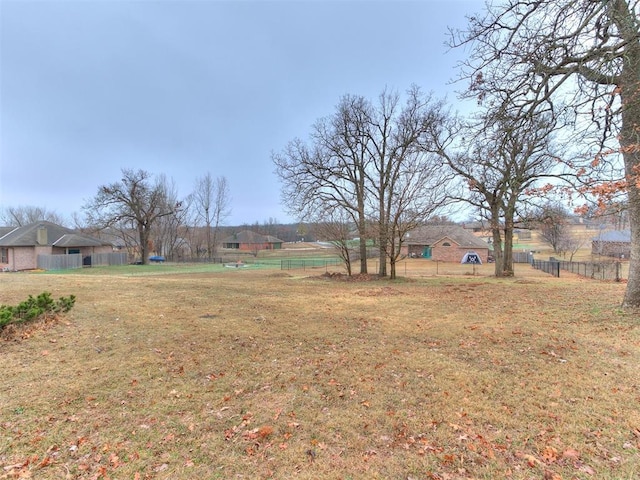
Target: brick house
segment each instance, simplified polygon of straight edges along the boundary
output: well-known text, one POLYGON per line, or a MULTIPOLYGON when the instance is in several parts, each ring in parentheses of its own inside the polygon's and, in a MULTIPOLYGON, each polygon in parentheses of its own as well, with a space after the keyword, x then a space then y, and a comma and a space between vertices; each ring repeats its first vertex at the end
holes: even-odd
POLYGON ((249 230, 245 230, 229 236, 222 240, 222 248, 235 249, 250 252, 256 252, 262 250, 274 250, 282 248, 283 241, 275 237, 268 235, 263 235, 249 230))
POLYGON ((84 257, 96 253, 106 253, 113 252, 112 244, 75 232, 75 231, 47 221, 41 221, 18 227, 0 227, 0 270, 17 271, 34 269, 38 268, 38 255, 57 255, 80 254, 84 257))
POLYGON ((488 243, 480 239, 459 225, 445 225, 429 225, 418 228, 408 233, 401 249, 401 254, 414 257, 420 257, 440 261, 460 263, 468 252, 476 252, 483 263, 487 262, 490 248, 488 243))

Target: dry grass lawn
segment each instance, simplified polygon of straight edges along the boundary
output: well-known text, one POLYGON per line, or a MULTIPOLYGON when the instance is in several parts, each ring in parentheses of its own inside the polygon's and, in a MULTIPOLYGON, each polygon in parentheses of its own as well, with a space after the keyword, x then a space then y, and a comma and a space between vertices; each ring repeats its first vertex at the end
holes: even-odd
POLYGON ((76 307, 57 322, 25 332, 26 338, 0 341, 0 478, 75 479, 252 479, 264 478, 337 479, 640 479, 640 317, 618 310, 625 285, 570 278, 554 279, 519 265, 517 278, 501 280, 482 275, 470 276, 417 275, 396 281, 342 281, 314 272, 238 269, 199 273, 137 267, 148 275, 130 275, 131 269, 92 269, 91 274, 0 274, 0 303, 14 304, 46 290, 57 296, 77 295, 76 307))

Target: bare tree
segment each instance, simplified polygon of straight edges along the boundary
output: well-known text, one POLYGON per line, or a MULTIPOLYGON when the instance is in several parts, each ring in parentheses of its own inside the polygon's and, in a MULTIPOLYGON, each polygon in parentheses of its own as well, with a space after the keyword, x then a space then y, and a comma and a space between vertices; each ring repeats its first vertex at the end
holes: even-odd
MULTIPOLYGON (((469 18, 468 28, 452 35, 452 45, 472 45, 471 57, 462 66, 462 76, 471 80, 470 92, 484 102, 491 102, 495 98, 509 98, 519 118, 544 110, 556 114, 562 111, 583 120, 575 122, 576 127, 585 125, 583 141, 573 143, 584 146, 584 156, 591 155, 591 164, 601 175, 606 163, 609 184, 605 188, 627 188, 632 245, 629 276, 623 306, 640 307, 640 183, 637 178, 640 167, 640 151, 638 139, 640 119, 640 24, 638 0, 508 0, 488 4, 485 14, 469 18), (621 155, 623 162, 622 177, 616 177, 617 159, 621 155), (591 138, 594 143, 587 143, 586 138, 591 138)), ((603 176, 586 179, 597 186, 603 176)))
POLYGON ((369 114, 370 105, 363 96, 346 96, 341 99, 333 116, 318 120, 313 127, 309 146, 299 139, 289 142, 282 152, 272 154, 272 159, 276 168, 276 172, 282 183, 282 202, 288 212, 299 217, 304 221, 314 217, 316 212, 331 209, 343 210, 350 215, 359 233, 360 239, 360 273, 367 273, 367 245, 366 178, 370 160, 367 154, 366 120, 369 114))
POLYGON ((193 204, 196 214, 197 225, 200 226, 204 225, 206 236, 206 256, 211 261, 213 248, 212 241, 212 234, 211 229, 213 221, 213 215, 215 190, 214 179, 208 171, 204 176, 197 179, 195 188, 193 194, 194 203, 193 204))
POLYGON ((441 141, 441 152, 450 169, 466 184, 466 192, 457 198, 475 207, 483 218, 488 220, 492 234, 495 263, 495 276, 513 276, 513 240, 518 208, 525 198, 527 191, 534 188, 544 179, 555 177, 553 169, 559 156, 554 152, 552 133, 556 125, 546 115, 527 118, 526 122, 518 120, 500 111, 488 110, 482 120, 466 134, 471 138, 470 149, 456 149, 441 141))
POLYGON ((270 217, 266 220, 264 220, 259 228, 261 232, 265 235, 269 235, 271 236, 278 237, 279 221, 275 217, 270 217))
POLYGON ((219 228, 231 213, 230 203, 231 201, 228 183, 224 176, 215 178, 215 180, 212 176, 208 171, 205 175, 196 180, 196 186, 193 195, 193 204, 196 214, 196 220, 198 224, 206 229, 207 258, 211 260, 215 255, 217 247, 219 228))
POLYGON ((231 206, 231 200, 230 189, 226 177, 216 177, 216 192, 214 204, 213 227, 213 233, 212 244, 214 247, 214 254, 215 256, 217 246, 219 239, 219 235, 220 227, 225 224, 226 219, 230 216, 232 211, 231 206))
POLYGON ((580 237, 568 230, 564 234, 561 243, 560 249, 563 253, 562 254, 564 258, 568 252, 569 256, 569 261, 572 262, 575 255, 579 249, 583 247, 586 241, 585 237, 580 237))
POLYGON ((311 218, 315 211, 342 210, 350 215, 360 237, 360 273, 367 273, 367 241, 370 232, 374 231, 380 252, 379 276, 387 276, 387 264, 390 260, 393 268, 398 253, 396 239, 402 228, 419 219, 425 220, 438 203, 426 205, 424 199, 434 199, 431 194, 436 184, 441 187, 442 177, 435 175, 436 167, 430 135, 445 117, 441 102, 437 102, 414 86, 407 91, 406 102, 401 103, 400 95, 385 90, 374 104, 363 98, 347 96, 342 99, 334 116, 316 123, 309 147, 300 140, 291 141, 282 154, 273 155, 273 159, 284 185, 282 198, 292 213, 311 218))
POLYGON ((397 262, 401 255, 402 247, 408 233, 421 225, 437 211, 446 205, 449 198, 447 191, 452 179, 443 164, 440 156, 423 151, 425 144, 412 146, 411 150, 403 153, 404 161, 399 165, 390 185, 390 193, 386 209, 388 216, 388 236, 386 254, 390 264, 390 278, 395 280, 397 262))
POLYGON ((561 254, 565 251, 564 249, 569 246, 567 240, 568 233, 567 228, 567 223, 569 219, 569 213, 560 203, 549 203, 541 208, 536 222, 539 227, 541 236, 553 249, 554 253, 561 254))
POLYGON ((315 233, 328 241, 334 246, 345 267, 348 276, 352 276, 352 263, 354 259, 354 254, 352 244, 351 234, 354 228, 352 218, 345 210, 332 209, 318 213, 318 217, 314 224, 315 233))
POLYGON ((0 210, 0 222, 5 226, 21 226, 40 221, 47 221, 64 226, 65 221, 61 215, 54 211, 49 210, 45 207, 25 206, 19 206, 15 207, 7 207, 0 210))
POLYGON ((171 204, 167 202, 165 187, 158 181, 153 182, 151 173, 141 170, 122 169, 122 181, 106 185, 100 186, 95 197, 83 207, 89 224, 105 229, 111 227, 131 227, 137 232, 137 244, 141 257, 142 264, 147 264, 152 232, 157 220, 165 216, 171 215, 181 207, 180 203, 171 204))
POLYGON ((174 209, 169 214, 159 217, 156 221, 152 231, 153 247, 154 251, 158 254, 174 259, 180 256, 185 247, 185 243, 184 236, 188 234, 192 226, 188 225, 187 218, 192 197, 189 196, 184 199, 179 199, 179 194, 174 181, 162 174, 157 177, 157 186, 161 189, 166 205, 180 205, 180 208, 174 209))
POLYGON ((406 103, 400 104, 400 95, 385 91, 380 95, 377 107, 370 109, 367 147, 372 172, 368 176, 370 188, 374 193, 373 198, 377 203, 372 210, 377 223, 378 243, 380 250, 379 276, 387 276, 386 264, 389 260, 392 279, 396 276, 395 267, 400 251, 398 242, 406 232, 424 221, 439 207, 446 197, 443 191, 446 186, 445 177, 442 173, 442 164, 438 156, 432 153, 437 150, 437 144, 433 139, 434 132, 440 132, 443 124, 449 119, 443 107, 443 103, 434 101, 430 95, 423 94, 418 86, 413 86, 406 92, 406 103))

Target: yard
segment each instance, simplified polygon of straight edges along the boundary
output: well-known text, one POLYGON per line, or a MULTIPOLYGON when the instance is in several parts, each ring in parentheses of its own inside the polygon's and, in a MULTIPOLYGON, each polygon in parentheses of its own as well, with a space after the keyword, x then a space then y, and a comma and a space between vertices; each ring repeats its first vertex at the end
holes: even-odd
POLYGON ((638 316, 618 310, 625 284, 596 282, 572 276, 553 278, 518 264, 515 279, 490 278, 492 266, 440 265, 438 271, 425 270, 394 282, 365 279, 349 282, 325 269, 285 271, 265 268, 213 269, 152 265, 86 270, 64 274, 0 274, 0 304, 14 304, 47 290, 55 296, 77 295, 75 308, 56 322, 23 331, 23 338, 0 340, 3 374, 0 383, 0 478, 77 479, 252 479, 256 478, 345 479, 634 479, 640 477, 640 327, 638 316))

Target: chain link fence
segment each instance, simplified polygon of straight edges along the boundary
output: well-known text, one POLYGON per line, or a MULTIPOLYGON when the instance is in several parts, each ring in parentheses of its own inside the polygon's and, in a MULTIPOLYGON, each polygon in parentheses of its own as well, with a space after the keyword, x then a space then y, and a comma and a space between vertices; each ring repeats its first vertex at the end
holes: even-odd
POLYGON ((548 261, 532 259, 532 267, 560 278, 560 271, 562 270, 588 278, 606 281, 613 281, 620 282, 623 278, 623 270, 621 262, 617 261, 603 262, 582 262, 564 261, 551 257, 548 261))
POLYGON ((608 262, 573 262, 556 260, 559 264, 560 269, 585 277, 594 279, 618 282, 622 280, 622 269, 621 262, 616 261, 608 262))

